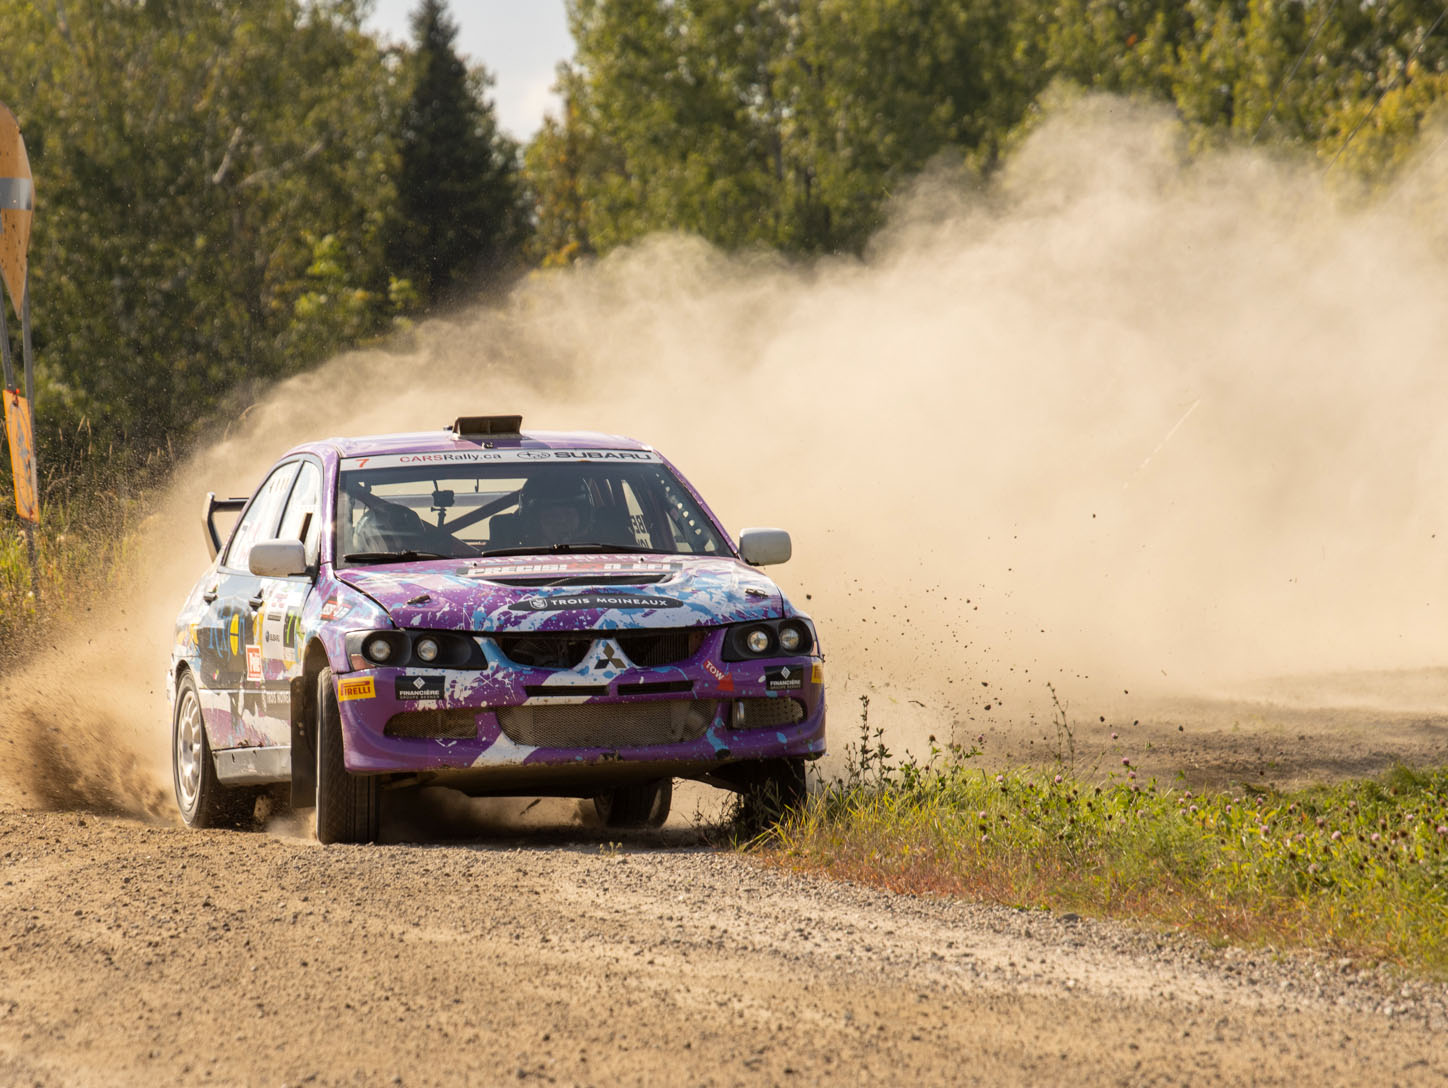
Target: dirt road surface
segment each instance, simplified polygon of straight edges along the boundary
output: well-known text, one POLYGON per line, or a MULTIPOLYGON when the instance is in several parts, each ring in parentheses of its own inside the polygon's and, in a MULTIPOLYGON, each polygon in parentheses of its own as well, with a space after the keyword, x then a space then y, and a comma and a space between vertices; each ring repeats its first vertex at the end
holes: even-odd
POLYGON ((745 857, 707 850, 688 829, 613 837, 579 827, 482 832, 467 841, 328 848, 280 833, 192 832, 124 817, 0 808, 0 1084, 776 1084, 1305 1083, 1442 1084, 1448 1081, 1448 990, 1331 960, 1210 949, 1189 940, 1041 913, 903 897, 771 870, 745 857))
MULTIPOLYGON (((88 812, 90 794, 0 793, 0 1085, 185 1084, 815 1084, 1448 1084, 1448 986, 1330 957, 1208 947, 1192 939, 1067 916, 895 895, 767 868, 759 859, 710 848, 689 814, 718 818, 712 792, 685 786, 663 831, 623 834, 585 826, 574 802, 470 802, 441 790, 390 809, 379 846, 319 847, 298 817, 273 819, 265 832, 182 830, 153 785, 135 788, 131 814, 88 812)), ((1111 766, 1120 747, 1164 780, 1266 786, 1448 762, 1448 721, 1437 711, 1448 675, 1437 670, 1275 688, 1248 698, 1161 701, 1077 717, 1078 755, 1085 766, 1111 766)), ((1053 739, 1022 729, 989 740, 1007 760, 1039 754, 1053 739)), ((68 763, 41 758, 28 780, 65 774, 68 763)))

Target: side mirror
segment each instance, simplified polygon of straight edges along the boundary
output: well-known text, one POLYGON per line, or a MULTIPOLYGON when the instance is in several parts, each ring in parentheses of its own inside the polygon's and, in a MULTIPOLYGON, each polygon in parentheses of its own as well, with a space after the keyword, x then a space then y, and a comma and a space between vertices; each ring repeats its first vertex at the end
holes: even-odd
POLYGON ((275 539, 256 543, 250 551, 248 565, 251 573, 264 577, 285 577, 307 573, 307 564, 304 544, 297 540, 275 539))
POLYGON ((740 553, 745 562, 757 566, 780 564, 788 561, 792 554, 792 545, 789 533, 781 529, 771 528, 746 528, 740 532, 739 543, 740 553))

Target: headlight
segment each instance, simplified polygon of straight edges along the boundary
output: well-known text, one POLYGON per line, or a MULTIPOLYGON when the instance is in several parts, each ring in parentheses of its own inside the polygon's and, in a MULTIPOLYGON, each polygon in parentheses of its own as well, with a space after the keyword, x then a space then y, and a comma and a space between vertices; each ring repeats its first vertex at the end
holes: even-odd
POLYGON ((724 661, 746 661, 765 657, 798 656, 810 653, 815 645, 813 630, 808 620, 798 617, 780 621, 761 621, 733 626, 727 631, 721 652, 724 661))
POLYGON ((388 663, 394 658, 396 650, 391 639, 387 635, 379 634, 371 637, 364 641, 362 648, 363 655, 372 662, 380 665, 388 663))
POLYGON ((422 666, 436 668, 463 668, 482 669, 487 667, 486 659, 476 640, 465 633, 438 631, 410 631, 393 629, 376 631, 353 631, 346 635, 345 643, 348 660, 353 670, 381 667, 401 668, 422 666))

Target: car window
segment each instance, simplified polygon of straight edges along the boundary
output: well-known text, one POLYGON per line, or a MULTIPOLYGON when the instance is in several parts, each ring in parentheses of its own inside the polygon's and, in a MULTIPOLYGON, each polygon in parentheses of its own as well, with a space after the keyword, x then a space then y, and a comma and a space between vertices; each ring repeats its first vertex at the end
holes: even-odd
POLYGON ((321 472, 317 465, 310 461, 303 461, 283 514, 277 537, 284 540, 299 540, 305 544, 307 563, 309 567, 316 563, 320 530, 320 518, 321 472))
POLYGON ((292 461, 276 468, 260 487, 233 534, 223 566, 233 569, 246 570, 251 549, 255 543, 271 538, 279 517, 284 500, 298 471, 298 462, 292 461))
MULTIPOLYGON (((413 551, 461 558, 497 550, 595 544, 672 554, 728 554, 727 544, 686 488, 654 454, 655 460, 615 464, 563 463, 527 459, 429 466, 352 467, 344 461, 339 479, 336 557, 413 551)), ((356 459, 375 465, 379 458, 356 459)))

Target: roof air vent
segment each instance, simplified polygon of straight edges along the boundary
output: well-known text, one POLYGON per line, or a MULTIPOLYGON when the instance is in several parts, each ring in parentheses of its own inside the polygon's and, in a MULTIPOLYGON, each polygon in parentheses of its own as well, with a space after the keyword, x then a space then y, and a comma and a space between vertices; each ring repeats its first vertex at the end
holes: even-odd
POLYGON ((468 416, 458 417, 452 425, 451 430, 461 438, 482 438, 503 435, 516 435, 520 433, 522 419, 521 415, 500 415, 498 416, 468 416))

